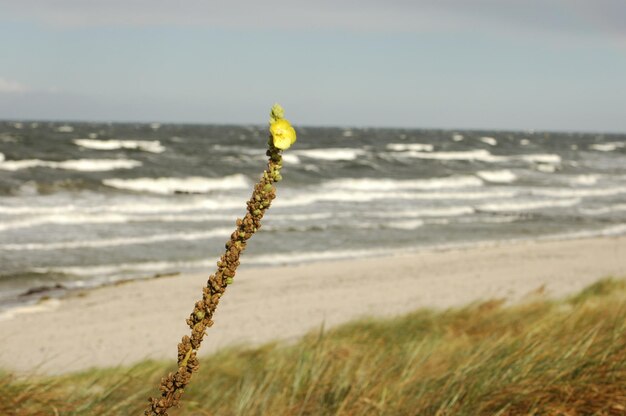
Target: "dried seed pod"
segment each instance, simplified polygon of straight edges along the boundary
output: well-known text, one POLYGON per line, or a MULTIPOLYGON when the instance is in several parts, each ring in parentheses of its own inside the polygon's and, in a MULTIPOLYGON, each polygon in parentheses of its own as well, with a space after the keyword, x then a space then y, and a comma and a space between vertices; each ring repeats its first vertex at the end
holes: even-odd
POLYGON ((255 186, 251 198, 246 202, 247 212, 243 219, 237 218, 236 223, 237 229, 232 233, 231 238, 225 245, 225 252, 216 263, 217 271, 209 277, 201 300, 197 302, 187 322, 191 329, 191 336, 184 336, 178 346, 178 370, 162 379, 160 387, 160 398, 149 398, 149 405, 145 412, 147 416, 159 415, 166 416, 169 408, 178 404, 184 390, 198 366, 197 352, 207 329, 213 325, 212 317, 226 287, 233 283, 241 252, 245 249, 247 240, 260 229, 263 215, 276 195, 273 183, 282 180, 280 172, 282 164, 281 148, 285 149, 295 142, 295 131, 284 118, 284 111, 278 104, 272 108, 270 119, 270 135, 266 154, 269 158, 267 167, 260 180, 255 186))

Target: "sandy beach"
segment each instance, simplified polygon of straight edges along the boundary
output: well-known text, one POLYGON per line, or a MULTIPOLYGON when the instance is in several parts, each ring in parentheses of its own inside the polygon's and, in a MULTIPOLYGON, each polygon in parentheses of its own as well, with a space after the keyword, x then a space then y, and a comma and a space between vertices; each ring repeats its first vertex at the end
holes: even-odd
MULTIPOLYGON (((504 298, 512 302, 524 299, 541 287, 547 296, 563 296, 577 291, 602 277, 626 275, 626 237, 606 237, 574 240, 488 244, 470 248, 443 250, 429 250, 389 257, 328 262, 270 268, 246 269, 241 271, 221 302, 202 349, 204 355, 235 344, 257 345, 268 341, 293 339, 321 326, 331 327, 359 317, 397 315, 422 307, 448 308, 483 299, 504 298)), ((0 321, 0 368, 14 372, 54 374, 91 368, 130 364, 143 359, 174 359, 177 341, 189 331, 184 322, 194 303, 200 296, 207 274, 164 277, 102 288, 58 300, 51 300, 4 315, 0 321)))

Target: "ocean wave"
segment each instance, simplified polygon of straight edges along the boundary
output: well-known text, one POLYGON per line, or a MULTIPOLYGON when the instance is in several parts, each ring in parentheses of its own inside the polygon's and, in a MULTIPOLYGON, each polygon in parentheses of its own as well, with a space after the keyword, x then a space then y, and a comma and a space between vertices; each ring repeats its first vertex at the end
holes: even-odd
POLYGON ((77 213, 88 214, 113 213, 144 214, 154 214, 184 212, 207 210, 235 209, 240 208, 245 204, 245 199, 229 198, 231 199, 221 198, 219 200, 203 198, 205 199, 196 199, 189 201, 166 202, 160 201, 154 201, 114 204, 91 206, 68 205, 60 206, 0 206, 0 214, 9 215, 47 215, 77 213))
POLYGON ((394 221, 388 222, 383 225, 383 228, 387 228, 407 230, 414 230, 423 226, 425 221, 417 220, 410 220, 408 221, 394 221))
POLYGON ((586 175, 579 175, 574 177, 569 180, 569 184, 570 183, 574 185, 579 185, 588 186, 596 184, 598 180, 599 180, 601 176, 596 174, 590 174, 586 175))
POLYGON ((449 217, 473 214, 475 211, 473 207, 469 206, 451 206, 453 207, 429 208, 418 208, 410 210, 397 210, 386 212, 373 212, 365 214, 369 217, 382 218, 411 218, 434 217, 449 217))
MULTIPOLYGON (((34 227, 45 225, 78 225, 101 224, 119 224, 143 222, 157 222, 161 223, 182 222, 200 222, 223 221, 235 221, 237 216, 233 214, 229 215, 225 214, 189 214, 143 215, 127 214, 101 213, 98 215, 70 212, 63 214, 49 215, 39 216, 0 223, 0 232, 9 230, 34 227)), ((300 214, 279 214, 273 213, 272 218, 282 221, 308 221, 332 218, 335 214, 328 212, 322 213, 300 214)))
POLYGON ((477 150, 448 152, 431 152, 409 151, 404 152, 400 155, 413 158, 439 160, 459 160, 472 161, 495 162, 507 161, 506 157, 492 155, 491 153, 486 150, 481 149, 477 150))
POLYGON ((0 170, 14 171, 31 168, 39 167, 90 172, 98 172, 115 170, 120 169, 130 169, 143 165, 140 161, 125 159, 83 159, 60 161, 47 161, 36 159, 12 160, 4 160, 4 154, 0 160, 0 170))
POLYGON ((45 243, 29 243, 7 244, 1 244, 0 249, 11 251, 36 250, 41 251, 59 250, 85 248, 97 248, 121 246, 132 245, 153 244, 168 241, 192 241, 227 236, 232 233, 232 229, 228 228, 221 228, 208 231, 191 233, 190 232, 163 234, 135 237, 126 237, 106 239, 77 241, 45 243))
POLYGON ((560 164, 562 160, 561 156, 554 154, 528 154, 526 155, 513 156, 510 158, 519 159, 528 162, 532 163, 549 164, 560 164))
POLYGON ((491 146, 495 146, 497 145, 497 141, 495 138, 491 137, 482 137, 478 139, 480 140, 480 141, 491 146))
POLYGON ((431 152, 409 151, 399 153, 400 155, 413 158, 425 159, 442 160, 476 161, 492 163, 499 163, 518 160, 530 163, 559 164, 562 160, 560 156, 555 154, 538 154, 516 155, 492 155, 489 151, 482 149, 477 150, 445 152, 431 152))
POLYGON ((595 197, 612 196, 626 193, 626 187, 615 187, 612 188, 588 189, 590 188, 578 189, 548 188, 533 189, 530 193, 537 196, 558 197, 566 198, 571 197, 581 198, 588 197, 595 197))
POLYGON ((181 178, 149 178, 127 179, 106 179, 102 181, 104 185, 114 188, 139 192, 147 192, 159 194, 192 193, 207 193, 212 191, 221 190, 244 189, 250 186, 247 179, 244 175, 237 174, 220 178, 191 177, 181 178))
POLYGON ((580 208, 580 212, 586 215, 601 215, 614 213, 618 212, 622 212, 626 211, 626 204, 615 204, 617 205, 603 207, 593 208, 580 208))
POLYGON ((295 165, 300 164, 301 162, 300 158, 296 155, 289 153, 282 155, 282 159, 284 163, 295 165))
POLYGON ((81 147, 98 150, 109 150, 124 149, 139 150, 154 153, 161 153, 165 151, 165 147, 158 141, 136 140, 105 140, 83 139, 77 139, 72 142, 81 147))
POLYGON ((475 208, 479 211, 490 212, 514 212, 541 209, 547 208, 570 207, 575 206, 582 201, 578 198, 573 199, 553 200, 529 201, 502 202, 479 205, 475 208))
POLYGON ((311 149, 294 151, 292 154, 321 160, 332 161, 348 161, 357 159, 358 156, 362 156, 366 152, 360 149, 346 148, 327 148, 325 149, 311 149))
POLYGON ((295 196, 278 198, 274 203, 276 207, 284 207, 310 205, 319 202, 368 202, 378 200, 472 200, 500 198, 511 198, 518 194, 514 191, 504 190, 498 190, 479 192, 420 192, 416 193, 406 192, 369 192, 347 191, 338 190, 324 192, 304 194, 295 196))
MULTIPOLYGON (((85 277, 123 276, 132 274, 143 273, 160 273, 186 270, 203 269, 215 265, 215 260, 201 259, 203 260, 181 261, 163 261, 132 263, 124 263, 60 267, 38 268, 31 269, 32 272, 47 274, 49 273, 71 275, 85 277)), ((113 281, 118 279, 109 279, 109 281, 113 281)), ((68 287, 71 283, 65 283, 68 287)))
POLYGON ((608 143, 594 144, 590 145, 589 148, 595 150, 604 152, 608 152, 616 150, 620 148, 626 147, 626 143, 622 142, 606 142, 608 143))
MULTIPOLYGON (((69 275, 89 277, 108 277, 107 282, 119 280, 124 276, 151 273, 164 273, 182 271, 204 270, 215 265, 215 260, 200 259, 198 260, 166 261, 92 265, 42 268, 33 268, 32 272, 43 273, 60 273, 69 275)), ((257 266, 300 263, 324 260, 329 260, 362 257, 382 256, 397 253, 399 249, 380 249, 362 250, 357 249, 353 250, 337 250, 317 252, 295 252, 283 254, 266 254, 246 256, 245 266, 257 266)))
POLYGON ((498 170, 496 171, 479 171, 475 174, 480 178, 489 182, 498 183, 510 183, 516 181, 517 177, 514 173, 509 170, 498 170))
POLYGON ((330 189, 341 189, 363 191, 370 191, 375 190, 379 191, 400 190, 431 190, 453 188, 478 187, 483 185, 482 180, 473 176, 456 176, 450 177, 426 179, 404 180, 369 178, 347 179, 342 179, 332 180, 324 183, 323 186, 330 189))
POLYGON ((405 144, 399 143, 391 143, 386 145, 387 149, 394 151, 422 151, 429 152, 434 150, 434 145, 430 144, 416 143, 405 144))

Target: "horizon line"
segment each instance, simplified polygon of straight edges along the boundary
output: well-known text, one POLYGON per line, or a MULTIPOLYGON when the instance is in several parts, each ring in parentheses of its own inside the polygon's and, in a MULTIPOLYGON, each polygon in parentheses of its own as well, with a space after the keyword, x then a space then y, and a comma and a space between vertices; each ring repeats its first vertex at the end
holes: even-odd
MULTIPOLYGON (((550 128, 497 128, 475 127, 428 127, 406 126, 374 125, 358 125, 310 124, 304 124, 292 123, 303 128, 342 129, 362 129, 417 130, 456 131, 479 131, 500 132, 547 133, 574 134, 591 134, 626 135, 626 131, 596 130, 591 129, 573 130, 550 128)), ((149 121, 141 120, 105 120, 42 118, 5 118, 0 116, 0 123, 37 123, 41 122, 50 123, 103 124, 141 124, 150 125, 156 123, 163 125, 226 126, 251 126, 260 127, 266 125, 261 123, 247 122, 219 122, 197 121, 165 121, 153 120, 149 121)))

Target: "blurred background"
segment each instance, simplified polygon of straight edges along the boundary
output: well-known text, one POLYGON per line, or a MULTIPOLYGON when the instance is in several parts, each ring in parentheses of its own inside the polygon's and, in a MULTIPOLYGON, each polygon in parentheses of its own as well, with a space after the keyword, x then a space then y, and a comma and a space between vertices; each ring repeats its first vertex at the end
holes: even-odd
POLYGON ((241 263, 247 267, 388 254, 423 248, 442 248, 510 240, 612 235, 626 233, 626 4, 621 1, 474 1, 306 2, 94 1, 25 1, 0 3, 0 308, 66 291, 166 273, 207 270, 214 264, 264 165, 268 111, 274 102, 281 103, 298 132, 298 143, 285 154, 284 181, 279 184, 278 197, 241 263))

